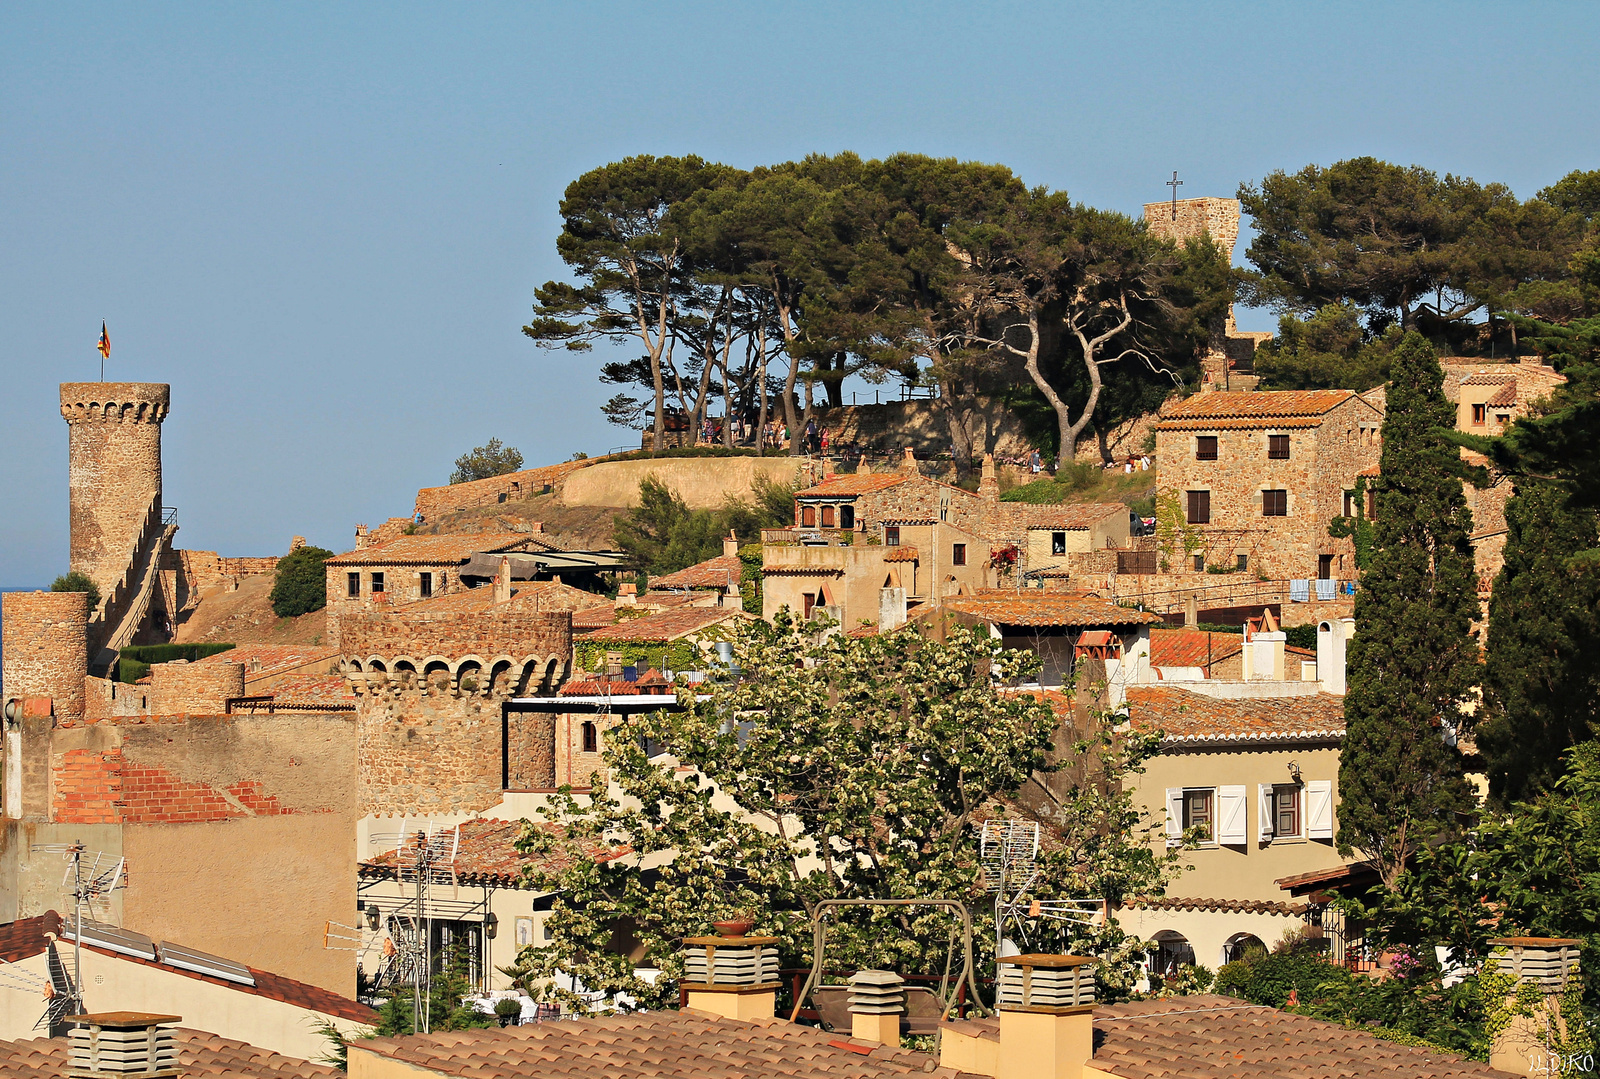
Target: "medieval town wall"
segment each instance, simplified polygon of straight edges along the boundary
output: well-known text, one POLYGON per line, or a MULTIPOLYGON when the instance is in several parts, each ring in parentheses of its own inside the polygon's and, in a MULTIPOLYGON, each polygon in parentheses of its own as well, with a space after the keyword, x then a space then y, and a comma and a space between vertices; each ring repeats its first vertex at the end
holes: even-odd
POLYGON ((170 388, 167 384, 97 382, 60 384, 60 409, 69 429, 70 568, 93 578, 103 596, 110 596, 132 556, 154 506, 159 514, 162 490, 161 425, 168 413, 170 388))
POLYGON ((603 462, 567 476, 560 489, 560 500, 564 505, 638 507, 640 481, 651 475, 680 496, 691 509, 720 509, 728 498, 749 500, 757 476, 777 484, 795 484, 802 462, 785 456, 765 457, 675 458, 603 462))
POLYGON ((221 714, 227 711, 227 700, 245 696, 244 664, 233 662, 192 663, 180 660, 152 665, 149 689, 149 711, 155 715, 205 714, 221 714))
POLYGON ((85 679, 87 672, 87 594, 79 592, 34 592, 9 592, 0 597, 0 621, 3 625, 4 668, 0 677, 6 700, 34 697, 52 697, 57 715, 77 718, 85 712, 85 679))
POLYGON ((565 658, 571 648, 571 612, 506 610, 480 611, 410 611, 377 604, 344 614, 341 649, 347 657, 409 657, 419 662, 436 655, 454 659, 474 654, 487 660, 500 655, 515 653, 517 660, 529 654, 565 658))
POLYGON ((476 696, 407 691, 359 696, 356 707, 358 772, 357 777, 358 813, 363 816, 407 816, 483 812, 495 806, 502 798, 502 726, 500 701, 476 696))
POLYGON ((587 458, 463 483, 419 489, 414 504, 414 514, 430 520, 442 514, 505 502, 518 502, 537 495, 554 486, 573 472, 591 467, 604 458, 587 458))

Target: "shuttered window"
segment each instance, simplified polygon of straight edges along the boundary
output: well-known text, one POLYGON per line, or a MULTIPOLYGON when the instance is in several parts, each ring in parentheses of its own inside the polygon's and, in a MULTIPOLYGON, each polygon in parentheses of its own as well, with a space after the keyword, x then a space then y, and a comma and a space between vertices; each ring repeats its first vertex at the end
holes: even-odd
POLYGON ((1186 492, 1187 498, 1187 523, 1194 524, 1209 524, 1211 520, 1210 495, 1209 490, 1192 490, 1186 492))
POLYGON ((1287 516, 1287 490, 1277 489, 1279 490, 1263 490, 1262 495, 1263 516, 1272 517, 1282 517, 1287 516))

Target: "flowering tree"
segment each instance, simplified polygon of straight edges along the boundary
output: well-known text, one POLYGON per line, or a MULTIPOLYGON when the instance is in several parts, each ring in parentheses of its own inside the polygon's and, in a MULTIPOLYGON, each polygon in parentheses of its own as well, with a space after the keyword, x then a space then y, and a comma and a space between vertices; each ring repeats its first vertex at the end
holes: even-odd
MULTIPOLYGON (((549 944, 524 950, 510 971, 528 988, 582 1007, 562 971, 593 992, 628 995, 647 1008, 675 1001, 681 937, 705 934, 712 921, 748 914, 762 932, 779 937, 787 964, 810 965, 809 912, 828 898, 958 898, 974 907, 979 950, 991 938, 972 825, 1006 810, 998 802, 1045 770, 1061 722, 1048 699, 1011 688, 1032 679, 1039 667, 1033 653, 1003 650, 988 634, 957 626, 939 643, 911 631, 857 639, 782 616, 775 623, 743 626, 733 650, 736 674, 681 693, 682 712, 640 715, 609 732, 605 754, 612 787, 581 796, 564 791, 545 812, 561 829, 526 828, 521 847, 540 856, 530 883, 554 894, 549 944), (622 845, 632 849, 629 857, 598 862, 589 853, 622 845), (662 971, 652 985, 635 975, 641 965, 662 971)), ((1110 898, 1159 890, 1167 865, 1137 834, 1139 815, 1118 781, 1153 749, 1153 739, 1114 735, 1100 723, 1092 733, 1055 750, 1083 781, 1049 797, 1043 813, 1055 836, 1040 894, 1110 898)), ((827 966, 875 966, 936 975, 946 968, 956 927, 950 914, 915 908, 860 908, 831 931, 827 966)), ((1126 964, 1133 956, 1115 927, 1067 935, 1126 964)))

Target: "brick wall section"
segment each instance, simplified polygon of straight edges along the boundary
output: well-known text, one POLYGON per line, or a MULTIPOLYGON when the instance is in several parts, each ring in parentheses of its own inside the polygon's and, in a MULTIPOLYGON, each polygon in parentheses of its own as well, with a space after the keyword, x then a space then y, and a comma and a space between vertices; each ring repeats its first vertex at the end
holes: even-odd
POLYGON ((53 697, 58 718, 68 720, 83 716, 86 706, 84 681, 87 673, 87 594, 35 592, 7 592, 0 600, 0 620, 3 624, 4 669, 0 676, 6 699, 29 697, 53 697))
POLYGON ((227 699, 245 696, 243 664, 234 662, 189 663, 181 660, 152 665, 149 692, 149 710, 156 715, 199 714, 221 714, 225 712, 227 699))
POLYGON ((60 411, 69 428, 70 567, 94 579, 103 596, 109 596, 123 574, 152 503, 160 504, 162 488, 161 425, 169 410, 170 387, 165 384, 98 382, 60 384, 60 411))
POLYGON ((460 813, 486 810, 501 801, 501 717, 499 701, 412 692, 359 697, 356 708, 358 813, 387 816, 427 813, 460 813))
POLYGON ((525 470, 496 477, 459 484, 420 489, 416 496, 414 512, 428 521, 439 515, 464 509, 497 504, 502 501, 521 501, 540 493, 546 485, 554 485, 570 473, 607 458, 599 457, 525 470))
POLYGON ((106 751, 79 748, 62 754, 57 765, 51 818, 58 823, 121 823, 125 824, 202 823, 257 816, 275 816, 295 812, 264 791, 259 781, 240 781, 222 788, 187 782, 165 769, 141 766, 128 761, 120 750, 106 751))
POLYGON ((340 645, 346 656, 409 656, 419 659, 436 654, 456 659, 470 654, 486 658, 509 653, 519 658, 530 655, 567 657, 571 648, 571 611, 522 611, 516 610, 411 612, 379 605, 352 610, 344 615, 340 645))

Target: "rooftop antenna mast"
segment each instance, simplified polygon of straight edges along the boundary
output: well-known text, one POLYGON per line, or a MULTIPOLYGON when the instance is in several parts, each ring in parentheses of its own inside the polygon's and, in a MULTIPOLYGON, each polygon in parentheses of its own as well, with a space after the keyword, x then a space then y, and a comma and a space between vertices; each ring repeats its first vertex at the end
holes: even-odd
POLYGON ((73 938, 73 968, 68 983, 68 992, 52 998, 51 1011, 55 1011, 57 1000, 61 1005, 60 1014, 83 1014, 81 964, 81 944, 85 908, 108 899, 113 891, 126 887, 126 858, 119 857, 114 860, 107 854, 86 850, 82 842, 36 845, 31 848, 34 853, 62 853, 68 861, 62 884, 62 892, 72 895, 74 902, 73 938), (74 1011, 69 1013, 65 1009, 69 1003, 74 1011))
POLYGON ((414 828, 403 818, 400 832, 371 836, 373 842, 396 842, 397 876, 400 882, 412 885, 414 909, 409 916, 397 912, 391 918, 391 925, 398 923, 409 931, 408 940, 396 944, 409 955, 398 957, 409 961, 414 996, 413 1021, 414 1033, 429 1033, 431 1017, 432 917, 429 911, 430 889, 435 884, 447 886, 457 884, 455 865, 460 843, 460 825, 435 827, 432 821, 421 822, 414 828))
POLYGON ((1014 942, 1026 943, 1030 932, 1029 922, 1043 919, 1092 926, 1105 914, 1105 904, 1099 901, 1033 898, 1031 893, 1041 874, 1037 866, 1040 838, 1039 822, 1014 819, 990 819, 976 825, 985 890, 994 895, 995 927, 995 955, 997 960, 1005 954, 1006 928, 1008 921, 1015 935, 1009 938, 1014 942))

